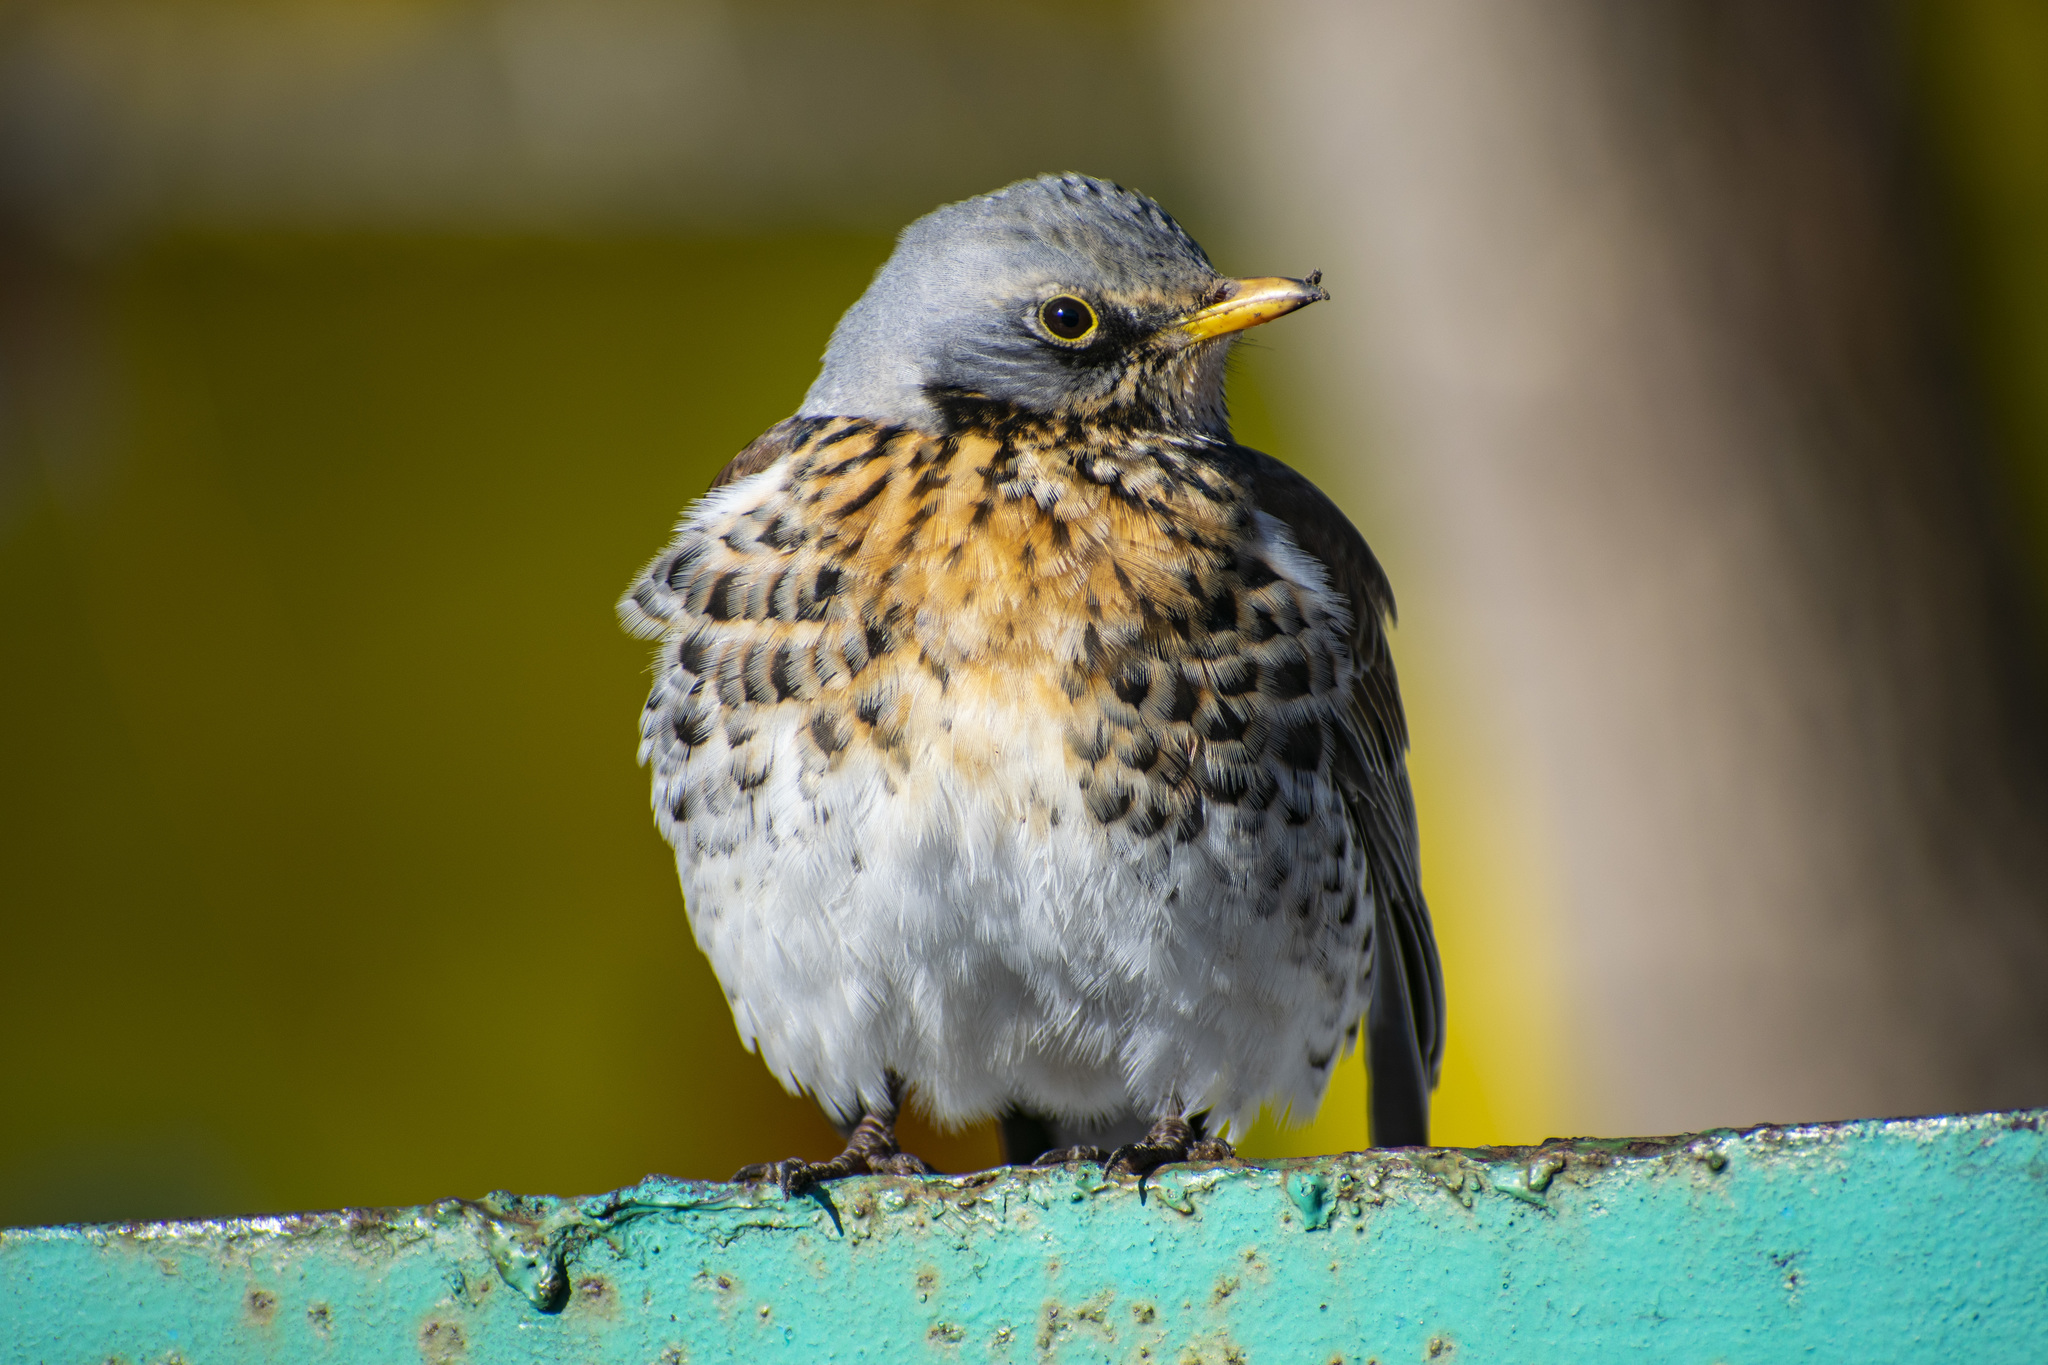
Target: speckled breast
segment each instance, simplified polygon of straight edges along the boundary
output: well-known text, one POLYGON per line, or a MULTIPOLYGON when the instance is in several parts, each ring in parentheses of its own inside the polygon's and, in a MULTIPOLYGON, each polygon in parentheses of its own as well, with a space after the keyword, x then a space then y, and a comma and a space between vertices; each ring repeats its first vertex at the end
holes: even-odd
POLYGON ((1139 838, 1190 839, 1221 814, 1241 825, 1305 820, 1302 784, 1323 771, 1348 680, 1347 625, 1317 572, 1256 517, 1245 490, 1188 444, 1130 437, 1061 440, 1057 431, 939 437, 844 420, 823 423, 776 468, 708 497, 639 585, 633 600, 675 645, 648 712, 648 759, 686 756, 722 728, 729 762, 670 792, 668 817, 679 824, 721 784, 737 799, 767 780, 742 739, 755 708, 802 707, 820 766, 829 769, 853 746, 872 746, 907 772, 920 728, 950 734, 956 761, 986 753, 961 724, 1012 706, 1063 717, 1076 785, 1089 816, 1139 838))
MULTIPOLYGON (((1328 773, 1351 675, 1346 612, 1310 561, 1203 442, 1024 425, 944 436, 837 418, 812 424, 774 465, 707 495, 628 598, 629 625, 664 641, 643 727, 643 760, 654 766, 656 818, 677 849, 701 942, 719 963, 717 918, 760 900, 789 927, 776 950, 808 962, 788 941, 811 930, 791 896, 844 897, 831 875, 806 871, 761 883, 763 864, 822 862, 825 822, 870 822, 843 851, 856 872, 905 825, 967 846, 993 839, 979 824, 1007 824, 1016 840, 1058 845, 1066 862, 1099 860, 1102 884, 1151 903, 1118 910, 1162 942, 1182 912, 1226 963, 1257 954, 1309 973, 1319 989, 1242 970, 1218 988, 1188 980, 1190 999, 1240 980, 1248 1008, 1313 1014, 1305 1067, 1315 1088, 1343 1029, 1357 1017, 1365 926, 1365 864, 1328 773), (1267 927, 1246 939, 1216 926, 1233 920, 1267 927)), ((1074 968, 1076 999, 1106 998, 1119 961, 1139 973, 1146 950, 1105 931, 1099 961, 1074 968)), ((904 903, 943 893, 925 855, 907 844, 893 852, 892 882, 904 903)), ((907 936, 938 916, 870 908, 907 936)), ((1040 996, 1065 989, 1027 962, 1016 973, 1040 996)), ((728 980, 743 1035, 767 1029, 728 980)), ((846 928, 833 948, 851 963, 864 948, 846 928)))

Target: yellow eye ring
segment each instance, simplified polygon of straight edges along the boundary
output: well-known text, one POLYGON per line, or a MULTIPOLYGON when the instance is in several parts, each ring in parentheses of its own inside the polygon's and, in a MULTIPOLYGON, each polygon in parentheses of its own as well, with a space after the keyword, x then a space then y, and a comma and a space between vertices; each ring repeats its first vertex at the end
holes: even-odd
POLYGON ((1095 311, 1085 300, 1070 294, 1061 294, 1045 301, 1038 310, 1039 323, 1049 335, 1062 343, 1072 345, 1086 342, 1099 328, 1099 319, 1095 311))

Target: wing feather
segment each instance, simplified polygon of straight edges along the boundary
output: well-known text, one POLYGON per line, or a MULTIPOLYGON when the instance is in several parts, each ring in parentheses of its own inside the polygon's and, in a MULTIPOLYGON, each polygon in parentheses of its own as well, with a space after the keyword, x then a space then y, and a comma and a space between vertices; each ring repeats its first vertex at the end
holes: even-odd
POLYGON ((761 471, 809 439, 824 423, 816 419, 793 417, 778 423, 756 438, 731 459, 712 479, 707 490, 722 487, 761 471))
POLYGON ((1372 1075, 1369 1114, 1375 1146, 1426 1144, 1429 1100, 1440 1071, 1445 1019, 1443 980, 1430 917, 1420 884, 1416 815, 1406 765, 1408 732, 1386 633, 1396 609, 1387 577, 1362 536, 1332 501, 1305 477, 1264 453, 1237 448, 1259 509, 1288 525, 1299 547, 1319 561, 1352 610, 1357 679, 1346 714, 1336 771, 1354 827, 1366 848, 1375 895, 1374 996, 1367 1015, 1368 1059, 1372 1075))

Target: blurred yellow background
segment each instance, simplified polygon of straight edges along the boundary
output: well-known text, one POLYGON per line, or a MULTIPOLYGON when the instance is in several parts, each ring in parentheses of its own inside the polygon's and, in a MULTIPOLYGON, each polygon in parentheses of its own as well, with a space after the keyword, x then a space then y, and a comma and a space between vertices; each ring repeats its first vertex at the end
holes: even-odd
MULTIPOLYGON (((10 364, 0 474, 0 1067, 0 1224, 419 1202, 488 1189, 596 1191, 654 1172, 721 1177, 748 1160, 836 1150, 830 1127, 743 1051, 690 931, 633 753, 649 650, 617 629, 611 604, 725 458, 796 406, 832 324, 889 250, 891 227, 938 200, 1050 168, 1123 175, 1164 196, 1229 271, 1290 274, 1314 261, 1242 259, 1197 184, 1164 114, 1117 145, 1063 121, 874 195, 840 218, 761 193, 732 214, 625 214, 584 231, 555 210, 405 214, 234 211, 232 193, 131 217, 64 219, 50 234, 17 174, 3 257, 10 364)), ((1428 889, 1442 942, 1453 1014, 1434 1137, 1447 1145, 1536 1141, 1573 1124, 1574 1064, 1551 928, 1557 881, 1538 803, 1494 768, 1498 746, 1450 652, 1412 617, 1395 639, 1412 715, 1428 889)), ((2024 306, 2047 276, 2048 22, 2037 7, 1986 2, 1915 12, 1911 36, 1931 137, 1951 180, 1976 322, 2022 488, 2039 490, 2047 442, 2048 309, 2024 306)), ((1317 334, 1279 330, 1245 352, 1231 390, 1239 436, 1322 476, 1362 456, 1299 415, 1301 355, 1317 334)), ((1274 1156, 1363 1146, 1363 1071, 1354 1056, 1312 1127, 1262 1122, 1243 1149, 1274 1156)), ((1039 51, 1083 30, 1103 63, 1148 45, 1148 10, 1015 6, 1039 51)), ((0 38, 22 53, 89 51, 135 10, 17 6, 0 38)), ((950 1170, 998 1160, 991 1129, 937 1135, 912 1118, 905 1144, 950 1170)), ((893 6, 889 32, 920 34, 952 24, 932 7, 893 6)), ((972 106, 977 83, 961 80, 923 118, 972 106)), ((1134 69, 1125 102, 1142 104, 1166 77, 1134 69)), ((1378 542, 1374 505, 1351 499, 1352 516, 1378 542)), ((235 6, 192 11, 232 25, 235 6)))

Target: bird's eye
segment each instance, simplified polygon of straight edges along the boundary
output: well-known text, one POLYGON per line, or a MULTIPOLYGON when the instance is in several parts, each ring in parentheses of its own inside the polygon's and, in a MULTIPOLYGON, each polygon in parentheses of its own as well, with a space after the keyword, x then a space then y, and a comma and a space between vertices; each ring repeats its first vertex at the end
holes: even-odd
POLYGON ((1086 301, 1071 295, 1059 295, 1045 302, 1039 312, 1040 321, 1048 333, 1065 342, 1078 342, 1090 336, 1099 325, 1096 313, 1086 301))

